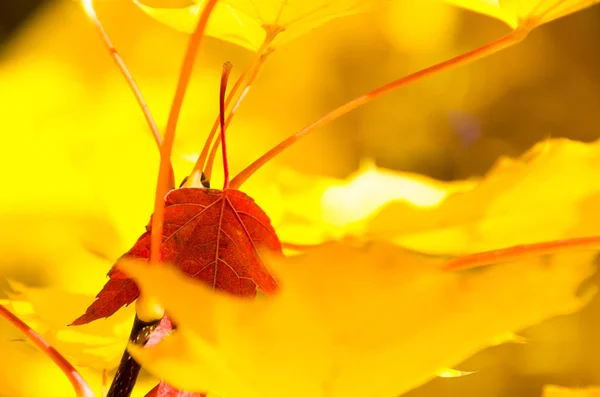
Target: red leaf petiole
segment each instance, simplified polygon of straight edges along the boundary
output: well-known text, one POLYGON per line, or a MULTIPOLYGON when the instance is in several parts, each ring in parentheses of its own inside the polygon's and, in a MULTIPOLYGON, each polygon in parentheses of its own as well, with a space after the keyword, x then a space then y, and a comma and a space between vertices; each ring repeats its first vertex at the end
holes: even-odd
POLYGON ((223 190, 229 188, 229 169, 227 155, 225 129, 226 131, 225 118, 225 95, 227 86, 227 82, 232 68, 232 64, 226 61, 223 65, 220 87, 219 102, 219 113, 220 135, 220 140, 222 149, 222 153, 224 174, 224 181, 223 190))

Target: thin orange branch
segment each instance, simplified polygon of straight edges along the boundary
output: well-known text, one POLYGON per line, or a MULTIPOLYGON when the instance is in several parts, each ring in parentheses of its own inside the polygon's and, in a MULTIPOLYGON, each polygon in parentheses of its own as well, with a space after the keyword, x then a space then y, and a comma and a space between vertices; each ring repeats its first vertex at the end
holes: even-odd
POLYGON ((158 128, 143 96, 140 89, 121 56, 117 51, 105 30, 103 25, 97 15, 93 6, 92 0, 84 0, 83 3, 86 13, 95 25, 100 36, 111 57, 112 57, 121 73, 134 95, 142 111, 146 121, 150 129, 156 144, 159 151, 162 144, 162 139, 158 128))
POLYGON ((10 311, 4 306, 0 304, 0 317, 3 317, 22 333, 48 357, 49 357, 66 376, 69 380, 73 387, 77 397, 96 397, 88 384, 78 372, 61 354, 30 327, 10 311))
POLYGON ((169 185, 169 179, 170 159, 175 136, 175 132, 180 112, 192 72, 199 46, 204 36, 204 32, 209 18, 218 0, 208 0, 203 9, 195 29, 191 36, 183 62, 175 95, 172 105, 167 124, 163 145, 161 146, 160 167, 155 198, 154 213, 152 219, 150 261, 157 264, 161 259, 162 234, 164 219, 164 197, 170 188, 169 185))
POLYGON ((600 236, 585 237, 521 245, 495 250, 478 253, 461 257, 451 260, 442 268, 447 271, 456 271, 469 269, 488 265, 496 263, 519 259, 528 256, 536 256, 561 252, 581 250, 600 250, 600 236))
POLYGON ((254 173, 273 158, 293 144, 304 137, 351 111, 385 94, 422 79, 443 71, 475 61, 511 46, 523 40, 529 31, 527 27, 516 30, 492 42, 473 50, 396 80, 360 96, 340 106, 316 121, 297 132, 278 144, 243 170, 231 180, 230 187, 237 189, 254 173))

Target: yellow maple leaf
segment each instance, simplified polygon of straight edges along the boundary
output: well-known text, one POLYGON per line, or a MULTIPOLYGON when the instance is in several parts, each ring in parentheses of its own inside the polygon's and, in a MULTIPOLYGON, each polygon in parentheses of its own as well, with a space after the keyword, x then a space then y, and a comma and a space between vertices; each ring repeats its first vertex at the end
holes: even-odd
POLYGON ((446 2, 477 12, 496 18, 506 23, 513 29, 521 28, 530 29, 540 25, 570 14, 598 3, 598 0, 445 0, 446 2))
MULTIPOLYGON (((0 302, 33 329, 74 366, 97 395, 101 395, 101 391, 106 385, 107 379, 111 379, 125 348, 130 331, 134 308, 129 307, 102 321, 71 328, 67 325, 85 310, 93 296, 70 293, 55 287, 42 288, 28 287, 23 284, 11 281, 9 283, 13 292, 8 293, 9 299, 0 302), (107 374, 105 379, 103 372, 107 374)), ((64 375, 41 351, 32 348, 30 344, 25 342, 23 335, 15 331, 5 334, 6 330, 0 329, 0 349, 3 353, 3 362, 12 367, 10 371, 3 370, 0 378, 3 395, 18 396, 36 395, 51 390, 52 395, 71 395, 73 388, 64 375)), ((157 382, 156 378, 142 374, 136 384, 136 388, 132 396, 137 397, 144 396, 157 382)))
POLYGON ((544 387, 543 397, 600 397, 600 388, 596 387, 580 388, 569 388, 550 385, 544 387))
MULTIPOLYGON (((299 36, 335 18, 359 12, 383 0, 285 0, 281 1, 273 0, 264 1, 230 0, 223 0, 218 2, 211 15, 206 31, 206 35, 222 39, 252 50, 257 51, 264 43, 268 32, 276 33, 280 30, 275 40, 278 45, 299 36)), ((155 19, 178 30, 188 33, 193 31, 205 3, 205 0, 192 0, 195 4, 182 7, 173 6, 171 2, 163 0, 164 6, 148 6, 137 0, 133 1, 146 13, 155 19)))
POLYGON ((327 187, 320 199, 322 208, 321 217, 332 230, 338 230, 334 237, 340 237, 344 234, 350 234, 354 236, 364 235, 367 223, 384 207, 390 203, 401 203, 411 208, 433 208, 437 206, 452 193, 469 190, 474 186, 474 181, 445 182, 414 173, 394 171, 376 167, 367 163, 344 181, 340 181, 327 187))
POLYGON ((85 310, 94 296, 71 293, 56 287, 38 288, 26 286, 20 283, 10 282, 11 289, 15 292, 8 292, 10 306, 13 312, 41 335, 48 342, 62 354, 69 358, 74 365, 84 366, 100 370, 109 370, 116 367, 121 356, 129 335, 134 312, 133 307, 124 309, 102 322, 97 322, 75 327, 67 326, 85 310), (60 307, 60 312, 55 308, 60 307))
POLYGON ((451 182, 440 181, 415 173, 394 171, 376 166, 365 160, 359 169, 344 179, 305 174, 285 167, 280 167, 246 186, 247 190, 263 208, 268 208, 270 218, 280 238, 287 243, 302 245, 318 244, 327 241, 349 237, 353 239, 361 238, 365 234, 372 219, 391 202, 402 203, 409 208, 432 208, 440 204, 451 193, 472 189, 477 184, 475 180, 451 182), (275 191, 264 192, 266 186, 272 186, 275 191))
POLYGON ((600 182, 597 177, 600 166, 600 142, 585 143, 561 139, 554 139, 537 144, 520 158, 501 158, 487 175, 471 189, 449 195, 439 206, 430 208, 416 208, 407 206, 401 202, 390 202, 370 223, 367 230, 371 235, 389 239, 408 248, 430 253, 459 255, 502 248, 509 246, 593 235, 597 233, 597 218, 600 189, 600 182))
POLYGON ((582 283, 593 271, 594 252, 580 252, 490 266, 473 271, 454 273, 441 271, 439 259, 408 252, 387 243, 373 242, 359 248, 336 243, 327 244, 304 255, 291 258, 267 260, 278 276, 282 287, 276 296, 257 300, 244 300, 213 291, 170 267, 147 267, 131 263, 125 264, 125 270, 135 277, 144 293, 156 297, 178 325, 178 329, 156 346, 147 349, 130 346, 130 352, 150 372, 185 390, 214 392, 222 397, 294 397, 298 396, 331 397, 352 396, 395 397, 435 377, 440 368, 452 366, 491 343, 495 336, 529 326, 552 316, 569 313, 581 307, 592 294, 576 292, 582 283))

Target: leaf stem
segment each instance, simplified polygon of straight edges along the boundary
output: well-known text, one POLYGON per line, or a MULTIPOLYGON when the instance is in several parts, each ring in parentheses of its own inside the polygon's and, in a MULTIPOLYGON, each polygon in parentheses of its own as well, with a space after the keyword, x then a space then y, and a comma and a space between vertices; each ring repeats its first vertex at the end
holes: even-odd
POLYGON ((504 36, 492 42, 460 55, 386 84, 354 99, 340 106, 311 124, 302 129, 281 142, 259 158, 234 177, 230 184, 231 188, 237 189, 253 174, 269 161, 300 139, 351 111, 385 94, 422 79, 443 71, 475 61, 509 47, 523 40, 529 32, 529 27, 519 28, 504 36))
POLYGON ((209 18, 218 0, 207 0, 201 14, 195 29, 190 38, 180 73, 175 95, 170 112, 167 124, 164 140, 160 153, 160 167, 155 198, 154 213, 152 220, 150 263, 160 263, 161 257, 162 234, 164 219, 164 197, 170 188, 168 176, 170 165, 170 161, 177 123, 185 95, 192 72, 195 60, 209 18))
POLYGON ((473 254, 457 258, 450 261, 442 268, 447 271, 459 271, 488 265, 496 263, 519 259, 528 256, 536 256, 556 253, 561 252, 583 250, 600 250, 600 236, 591 236, 578 238, 521 245, 473 254))
MULTIPOLYGON (((237 79, 226 98, 225 103, 225 108, 227 109, 241 85, 249 74, 253 73, 254 77, 264 61, 263 58, 263 54, 267 53, 269 46, 278 32, 271 34, 268 31, 263 43, 252 60, 237 79)), ((198 158, 190 175, 196 172, 200 173, 204 171, 205 166, 210 147, 215 137, 216 132, 219 125, 219 116, 217 116, 206 140, 203 148, 198 158)), ((234 107, 234 111, 239 105, 240 99, 238 98, 234 107)), ((244 97, 246 92, 241 93, 240 98, 244 97)), ((228 116, 228 120, 230 120, 232 116, 228 116)), ((227 127, 228 122, 226 122, 227 127)))
POLYGON ((225 95, 227 88, 227 82, 233 65, 229 62, 223 64, 220 86, 219 101, 219 113, 220 135, 220 140, 222 149, 222 153, 224 176, 224 181, 223 190, 229 188, 229 168, 227 155, 226 142, 225 108, 225 95))
POLYGON ((4 318, 20 331, 49 358, 50 358, 67 377, 72 385, 75 391, 77 397, 95 397, 90 387, 78 372, 61 354, 30 327, 10 311, 4 306, 0 304, 0 317, 4 318))
MULTIPOLYGON (((192 172, 199 171, 199 172, 203 171, 210 148, 216 134, 219 124, 219 114, 214 122, 197 161, 196 162, 192 172)), ((225 100, 225 108, 228 107, 235 94, 246 77, 249 72, 256 66, 258 58, 260 57, 256 57, 242 73, 238 78, 231 89, 225 100)))
MULTIPOLYGON (((83 0, 83 4, 87 15, 95 25, 100 36, 111 57, 112 57, 121 73, 135 97, 140 107, 157 146, 159 152, 162 144, 161 135, 147 104, 133 76, 130 72, 124 61, 114 46, 96 13, 93 4, 93 0, 83 0)), ((169 163, 171 170, 171 176, 174 182, 174 176, 172 167, 169 163)))
MULTIPOLYGON (((129 397, 132 392, 137 380, 141 367, 133 358, 126 349, 123 354, 116 373, 106 397, 129 397)), ((150 335, 158 325, 160 320, 149 322, 145 322, 141 320, 136 315, 130 336, 130 342, 140 346, 144 346, 148 342, 150 335)))
MULTIPOLYGON (((238 108, 250 90, 261 68, 270 52, 267 52, 260 57, 260 61, 252 71, 252 73, 239 97, 238 97, 225 122, 225 128, 228 128, 238 108)), ((210 180, 212 176, 212 172, 217 151, 220 145, 220 140, 215 140, 208 157, 204 171, 206 180, 210 180)))

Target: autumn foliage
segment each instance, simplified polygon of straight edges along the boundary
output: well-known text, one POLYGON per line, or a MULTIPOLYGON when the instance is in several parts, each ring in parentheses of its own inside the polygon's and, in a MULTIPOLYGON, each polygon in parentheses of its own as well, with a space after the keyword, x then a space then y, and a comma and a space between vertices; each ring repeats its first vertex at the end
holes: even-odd
MULTIPOLYGON (((191 277, 204 282, 212 288, 225 291, 238 296, 255 296, 257 288, 268 294, 276 292, 277 284, 261 259, 259 248, 281 254, 281 245, 267 216, 247 195, 237 190, 227 189, 223 191, 213 189, 191 188, 180 188, 170 192, 166 197, 163 234, 162 255, 163 260, 176 266, 191 277)), ((139 290, 135 283, 118 268, 113 268, 109 274, 110 279, 98 295, 98 299, 89 307, 85 314, 74 321, 72 325, 81 325, 100 318, 110 316, 120 308, 133 302, 139 295, 139 290)), ((121 259, 149 259, 151 227, 149 223, 146 231, 139 239, 131 250, 124 255, 121 259)))
MULTIPOLYGON (((90 0, 83 0, 83 6, 141 108, 160 154, 159 179, 140 176, 131 183, 156 186, 153 214, 144 232, 124 255, 103 252, 104 239, 85 243, 85 251, 110 264, 109 279, 85 311, 80 297, 70 291, 35 288, 14 282, 0 313, 52 359, 72 383, 78 396, 92 397, 94 392, 72 364, 108 371, 114 369, 117 354, 124 353, 108 397, 118 397, 121 379, 130 390, 144 382, 136 378, 141 367, 152 375, 145 397, 364 397, 398 397, 444 372, 461 376, 476 372, 450 370, 472 355, 496 343, 522 341, 515 333, 553 317, 578 313, 595 298, 597 287, 589 281, 597 272, 595 259, 600 248, 597 223, 585 214, 597 212, 600 187, 596 177, 600 142, 586 144, 563 139, 547 139, 520 156, 500 158, 484 177, 452 182, 367 165, 346 179, 307 176, 283 167, 272 167, 266 177, 255 174, 286 149, 356 109, 401 88, 492 55, 524 41, 533 29, 597 3, 579 0, 445 1, 505 22, 511 31, 470 50, 450 53, 447 59, 391 80, 341 104, 252 159, 235 160, 246 167, 230 180, 225 132, 269 61, 281 46, 338 17, 383 10, 393 2, 378 0, 291 0, 287 1, 195 0, 183 5, 167 1, 132 1, 137 10, 177 31, 190 34, 164 133, 149 110, 141 91, 105 29, 90 0), (178 124, 197 58, 208 56, 198 49, 206 36, 232 43, 253 54, 227 91, 231 63, 224 63, 219 94, 207 95, 220 112, 200 152, 183 171, 188 177, 180 188, 172 188, 180 166, 178 124), (219 146, 222 150, 224 189, 207 188, 218 172, 213 173, 219 146), (141 315, 150 301, 160 307, 159 315, 149 319, 141 315), (139 298, 132 335, 125 337, 134 313, 124 309, 139 298), (64 301, 64 313, 54 313, 57 300, 64 301), (118 378, 125 365, 135 376, 118 378), (252 178, 260 179, 260 189, 249 187, 252 178), (67 308, 68 299, 78 303, 67 308)), ((278 99, 271 98, 260 109, 275 119, 278 99)), ((319 163, 319 156, 306 152, 302 164, 319 163)), ((120 191, 114 193, 117 202, 130 199, 120 191)), ((239 135, 232 139, 246 142, 255 138, 239 135)), ((217 72, 209 71, 210 80, 217 80, 217 72)))

